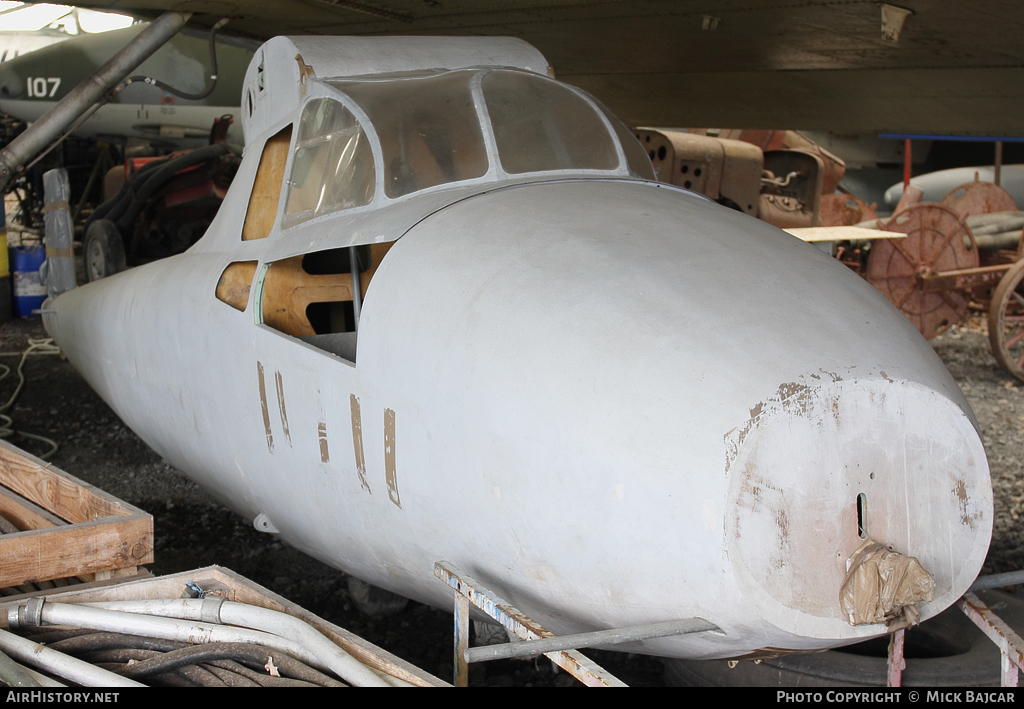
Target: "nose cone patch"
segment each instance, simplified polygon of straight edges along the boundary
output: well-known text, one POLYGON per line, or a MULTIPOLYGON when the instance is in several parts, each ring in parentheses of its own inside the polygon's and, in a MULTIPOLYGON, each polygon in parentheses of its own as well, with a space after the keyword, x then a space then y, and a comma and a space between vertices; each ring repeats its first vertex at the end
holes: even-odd
POLYGON ((934 599, 920 608, 923 618, 937 613, 966 591, 984 562, 992 530, 992 494, 986 457, 977 433, 960 406, 931 389, 905 380, 821 378, 812 384, 794 383, 781 386, 776 397, 753 408, 750 420, 726 436, 727 469, 730 479, 726 528, 728 555, 743 593, 765 620, 787 631, 813 637, 853 637, 880 632, 879 626, 853 629, 839 606, 840 590, 847 573, 846 562, 868 537, 901 554, 916 557, 935 579, 934 599))

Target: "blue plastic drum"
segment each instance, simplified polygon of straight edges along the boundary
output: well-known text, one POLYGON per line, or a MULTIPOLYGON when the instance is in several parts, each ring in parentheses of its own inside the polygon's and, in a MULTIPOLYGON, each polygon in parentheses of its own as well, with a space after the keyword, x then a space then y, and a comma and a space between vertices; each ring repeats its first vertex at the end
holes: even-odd
POLYGON ((32 310, 40 308, 47 295, 45 286, 40 282, 39 269, 45 260, 45 248, 41 245, 28 247, 22 246, 9 248, 10 267, 12 272, 13 306, 13 313, 15 317, 32 317, 32 310))

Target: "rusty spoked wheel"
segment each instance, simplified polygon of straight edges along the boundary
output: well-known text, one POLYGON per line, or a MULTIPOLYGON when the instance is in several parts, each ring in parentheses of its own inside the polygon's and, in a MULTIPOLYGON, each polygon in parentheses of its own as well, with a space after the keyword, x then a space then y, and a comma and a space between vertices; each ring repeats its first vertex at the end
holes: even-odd
POLYGON ((965 219, 970 216, 1012 210, 1016 210, 1017 206, 1011 196, 1002 188, 992 183, 987 182, 973 181, 960 186, 949 192, 943 199, 940 204, 949 208, 960 217, 965 219))
POLYGON ((995 289, 989 310, 988 319, 989 339, 994 356, 1001 365, 1018 379, 1024 381, 1024 282, 1024 261, 1018 261, 1006 272, 995 289))
POLYGON ((978 251, 973 236, 963 220, 948 208, 932 203, 916 203, 898 212, 884 225, 883 230, 906 233, 906 238, 878 240, 874 243, 867 261, 865 278, 905 315, 928 340, 934 337, 965 318, 969 300, 967 294, 958 291, 924 292, 921 278, 936 273, 977 267, 979 263, 978 251))

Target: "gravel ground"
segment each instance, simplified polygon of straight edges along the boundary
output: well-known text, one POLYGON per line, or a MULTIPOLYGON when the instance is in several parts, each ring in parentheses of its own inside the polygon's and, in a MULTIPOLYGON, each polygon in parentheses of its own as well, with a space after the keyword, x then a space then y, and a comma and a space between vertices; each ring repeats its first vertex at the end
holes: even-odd
MULTIPOLYGON (((328 620, 350 630, 443 679, 451 681, 452 614, 412 603, 399 615, 385 619, 363 618, 350 602, 344 575, 264 535, 217 503, 143 444, 83 381, 66 361, 56 356, 40 356, 26 363, 27 383, 13 412, 16 428, 54 438, 61 446, 51 460, 60 468, 154 515, 155 525, 155 574, 167 574, 217 564, 230 568, 328 620)), ((1024 569, 1024 543, 1016 523, 1024 505, 1024 485, 1019 474, 1024 447, 1024 386, 998 367, 990 351, 982 317, 976 316, 932 341, 935 348, 967 395, 981 423, 995 490, 996 529, 984 573, 1024 569)), ((470 684, 484 686, 568 686, 575 683, 567 674, 554 672, 546 660, 490 663, 474 667, 470 684)), ((630 685, 662 685, 662 667, 657 659, 590 650, 587 654, 630 685)), ((29 339, 46 337, 38 318, 0 324, 0 352, 23 351, 29 339)), ((17 436, 11 441, 38 455, 46 450, 40 443, 17 436)), ((16 385, 13 375, 0 383, 0 395, 6 400, 16 385)), ((16 364, 17 358, 5 357, 1 361, 16 364)))

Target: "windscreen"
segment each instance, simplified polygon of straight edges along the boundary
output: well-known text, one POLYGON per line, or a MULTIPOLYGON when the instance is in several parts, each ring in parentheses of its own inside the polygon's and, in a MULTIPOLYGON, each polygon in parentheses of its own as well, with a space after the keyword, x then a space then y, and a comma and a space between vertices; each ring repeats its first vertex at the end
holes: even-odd
POLYGON ((471 88, 474 71, 458 71, 432 76, 375 81, 329 82, 353 99, 368 116, 380 140, 383 156, 385 194, 393 199, 438 185, 482 177, 488 170, 487 154, 471 88))
POLYGON ((619 166, 619 159, 614 140, 598 113, 588 101, 568 87, 541 76, 518 71, 503 70, 489 72, 483 79, 482 88, 494 133, 502 169, 511 174, 560 170, 616 170, 619 166))
POLYGON ((285 227, 323 214, 368 204, 373 198, 376 178, 372 151, 365 133, 351 112, 335 99, 323 98, 309 101, 304 108, 300 119, 294 157, 288 182, 285 227))

